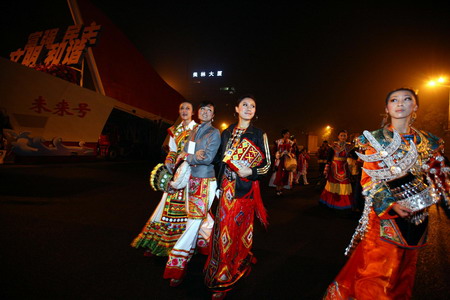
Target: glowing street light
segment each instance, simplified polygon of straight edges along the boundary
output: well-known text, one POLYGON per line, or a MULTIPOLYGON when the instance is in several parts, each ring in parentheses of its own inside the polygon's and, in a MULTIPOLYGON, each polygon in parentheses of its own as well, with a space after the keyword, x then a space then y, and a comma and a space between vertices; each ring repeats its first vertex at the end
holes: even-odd
POLYGON ((333 128, 329 125, 327 125, 324 130, 324 133, 322 135, 322 139, 324 140, 328 140, 330 138, 333 128))
POLYGON ((450 86, 449 84, 445 84, 447 83, 447 79, 444 77, 442 76, 437 79, 431 80, 428 82, 428 86, 432 87, 436 87, 436 86, 440 87, 444 87, 448 88, 449 96, 449 105, 448 114, 447 131, 449 131, 450 129, 450 86))
POLYGON ((446 84, 447 80, 446 78, 441 76, 437 79, 433 79, 428 82, 428 86, 434 87, 435 86, 439 86, 446 87, 450 88, 450 85, 446 84))
POLYGON ((220 125, 222 131, 226 129, 228 126, 228 124, 224 122, 220 125))

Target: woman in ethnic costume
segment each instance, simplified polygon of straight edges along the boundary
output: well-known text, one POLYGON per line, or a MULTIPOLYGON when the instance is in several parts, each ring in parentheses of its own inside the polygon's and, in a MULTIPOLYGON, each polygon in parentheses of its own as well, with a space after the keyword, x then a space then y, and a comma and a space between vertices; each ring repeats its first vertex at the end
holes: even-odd
POLYGON ((372 132, 365 131, 358 139, 358 143, 365 151, 365 155, 357 153, 364 162, 361 182, 366 200, 364 211, 358 227, 346 252, 353 251, 349 259, 334 281, 329 286, 323 299, 410 299, 413 289, 418 249, 425 245, 428 220, 428 207, 437 202, 442 195, 448 202, 446 181, 449 169, 444 164, 442 140, 431 134, 411 127, 419 102, 415 92, 407 88, 401 88, 388 93, 386 100, 386 112, 391 116, 391 124, 372 132))
POLYGON ((300 177, 302 177, 303 183, 304 185, 308 185, 309 183, 307 179, 307 175, 308 171, 310 157, 308 151, 306 147, 302 147, 300 151, 299 152, 297 161, 298 161, 297 167, 298 173, 296 176, 296 182, 299 183, 300 177))
MULTIPOLYGON (((198 111, 198 117, 201 123, 192 134, 185 146, 184 150, 179 159, 186 161, 189 165, 191 172, 188 184, 188 195, 186 203, 187 220, 186 225, 186 229, 174 246, 170 253, 163 276, 166 279, 170 279, 170 286, 174 287, 181 284, 186 274, 188 263, 196 251, 200 227, 204 221, 211 223, 214 221, 208 219, 209 210, 214 200, 217 187, 217 182, 215 176, 213 161, 217 153, 221 142, 219 130, 211 125, 214 115, 214 104, 209 101, 203 101, 200 105, 198 111)), ((203 240, 198 246, 199 248, 206 247, 207 240, 203 240)), ((208 229, 211 234, 212 225, 208 229)))
MULTIPOLYGON (((185 189, 180 189, 169 193, 165 192, 162 197, 157 207, 139 235, 134 240, 131 245, 132 247, 145 249, 145 255, 167 256, 185 229, 187 219, 185 205, 185 189)), ((183 150, 185 142, 187 141, 192 130, 197 126, 196 122, 192 120, 193 114, 193 105, 189 102, 180 103, 179 112, 182 122, 178 125, 173 125, 167 130, 170 136, 169 143, 169 152, 165 160, 165 163, 168 169, 173 171, 177 158, 183 150)))
POLYGON ((291 150, 291 155, 297 159, 297 167, 292 173, 292 181, 293 179, 292 185, 297 184, 299 184, 299 171, 300 169, 298 167, 298 157, 300 154, 301 147, 304 147, 297 144, 297 141, 294 135, 291 135, 290 138, 292 140, 293 144, 291 150))
POLYGON ((275 151, 275 155, 274 172, 270 181, 269 186, 275 186, 277 195, 281 196, 283 192, 283 189, 291 189, 293 181, 293 172, 285 169, 285 160, 287 156, 292 156, 292 152, 294 143, 290 138, 289 140, 290 134, 288 129, 283 129, 281 133, 282 134, 282 138, 275 141, 275 145, 274 147, 275 151))
POLYGON ((353 147, 353 144, 347 142, 347 132, 344 130, 339 132, 338 137, 338 141, 333 143, 331 148, 333 153, 332 158, 327 164, 324 171, 327 177, 327 182, 318 202, 325 205, 328 207, 340 210, 352 209, 352 187, 350 179, 350 174, 347 161, 348 156, 353 147))
POLYGON ((221 145, 218 154, 220 161, 220 167, 218 179, 220 183, 220 201, 217 209, 211 245, 211 251, 205 266, 205 284, 214 292, 213 299, 223 299, 227 293, 241 277, 250 273, 251 264, 257 262, 251 251, 252 246, 254 214, 256 214, 263 224, 267 226, 267 216, 261 198, 258 180, 270 170, 270 153, 266 135, 262 130, 250 125, 256 111, 256 103, 253 96, 244 96, 239 99, 235 108, 239 120, 237 124, 233 124, 222 132, 221 145), (247 166, 241 163, 239 168, 230 166, 230 159, 239 147, 245 144, 247 140, 251 142, 251 146, 242 150, 253 149, 257 153, 254 157, 259 159, 258 163, 247 166))

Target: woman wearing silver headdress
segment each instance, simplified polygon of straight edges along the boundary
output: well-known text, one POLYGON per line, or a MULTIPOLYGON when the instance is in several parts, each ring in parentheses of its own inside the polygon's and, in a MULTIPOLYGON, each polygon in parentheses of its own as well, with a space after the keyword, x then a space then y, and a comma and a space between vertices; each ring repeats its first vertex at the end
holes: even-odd
POLYGON ((365 131, 357 140, 361 149, 365 150, 365 154, 357 154, 364 162, 361 182, 366 202, 362 217, 346 253, 351 255, 349 259, 334 281, 328 287, 324 299, 410 299, 416 270, 417 250, 426 244, 428 217, 428 208, 442 198, 447 201, 449 167, 444 166, 443 147, 442 140, 427 132, 415 129, 411 125, 418 108, 418 97, 412 89, 400 88, 387 94, 385 111, 391 118, 391 124, 372 132, 365 131))

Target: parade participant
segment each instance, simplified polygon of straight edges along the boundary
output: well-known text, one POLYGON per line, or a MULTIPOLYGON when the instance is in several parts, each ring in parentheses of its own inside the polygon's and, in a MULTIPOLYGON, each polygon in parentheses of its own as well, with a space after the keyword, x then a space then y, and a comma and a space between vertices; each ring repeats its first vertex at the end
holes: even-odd
MULTIPOLYGON (((362 172, 362 167, 363 161, 358 158, 356 148, 351 150, 347 160, 349 168, 352 187, 353 201, 352 203, 354 212, 362 212, 364 205, 364 198, 362 194, 361 178, 362 172)), ((360 134, 356 134, 354 138, 350 140, 355 141, 356 137, 360 137, 360 134)))
POLYGON ((318 161, 317 159, 319 172, 318 178, 315 189, 318 191, 323 191, 324 188, 326 184, 327 179, 324 173, 324 170, 326 165, 329 160, 330 162, 333 152, 330 146, 329 147, 328 141, 324 140, 318 150, 318 161))
POLYGON ((290 136, 290 140, 292 140, 293 144, 292 143, 292 148, 291 152, 296 158, 300 153, 300 147, 303 147, 297 144, 297 140, 294 135, 292 135, 290 136))
POLYGON ((214 167, 212 163, 220 145, 220 131, 211 125, 214 115, 214 104, 209 101, 204 101, 199 105, 198 116, 201 123, 194 131, 185 145, 183 153, 180 155, 179 160, 185 160, 189 165, 191 169, 191 173, 187 187, 188 191, 188 195, 186 205, 187 220, 186 229, 174 246, 170 253, 163 277, 170 280, 170 286, 178 286, 182 281, 186 273, 187 265, 196 250, 197 240, 202 222, 207 219, 209 210, 213 202, 217 186, 217 182, 215 176, 214 167))
MULTIPOLYGON (((293 143, 292 145, 291 152, 292 156, 296 158, 297 159, 300 153, 300 147, 297 143, 297 141, 294 135, 291 135, 290 138, 291 139, 293 143)), ((297 162, 297 167, 293 172, 292 176, 293 180, 293 184, 299 184, 299 171, 298 164, 297 162)))
POLYGON ((333 152, 332 160, 327 163, 324 172, 327 178, 327 182, 318 202, 325 205, 328 207, 340 210, 352 209, 352 188, 350 179, 350 175, 347 162, 347 158, 353 146, 353 144, 347 142, 347 132, 343 130, 338 133, 338 141, 333 143, 331 148, 333 152))
MULTIPOLYGON (((145 249, 145 255, 167 256, 185 229, 187 219, 185 207, 185 188, 164 193, 157 207, 144 227, 141 232, 134 240, 131 245, 132 247, 145 249)), ((165 160, 165 164, 169 170, 173 172, 175 163, 192 131, 198 124, 192 120, 193 114, 193 105, 189 102, 185 101, 179 105, 179 114, 182 121, 180 124, 171 126, 167 131, 170 137, 168 145, 169 151, 165 160)))
POLYGON ((301 147, 300 154, 299 152, 298 159, 298 169, 297 167, 298 172, 296 180, 298 184, 301 176, 302 177, 304 186, 309 184, 309 183, 307 179, 308 168, 309 164, 308 163, 310 159, 308 152, 306 147, 301 147))
POLYGON ((4 163, 4 159, 6 155, 6 146, 7 140, 4 136, 3 131, 3 129, 0 125, 0 164, 2 164, 4 163))
POLYGON ((211 251, 205 266, 205 283, 214 293, 212 299, 223 299, 227 291, 231 290, 239 279, 249 274, 251 269, 251 263, 256 263, 256 259, 251 251, 253 235, 253 222, 255 213, 262 223, 267 225, 267 216, 261 198, 258 180, 270 170, 270 153, 266 134, 260 129, 254 127, 251 123, 256 111, 256 102, 253 96, 248 96, 239 97, 235 110, 238 115, 238 123, 232 125, 222 132, 221 147, 218 153, 221 162, 218 179, 220 183, 221 196, 216 215, 213 234, 211 241, 211 251), (252 155, 252 159, 248 158, 247 163, 242 163, 237 167, 233 165, 235 154, 242 152, 252 155))
POLYGON ((412 295, 418 251, 426 242, 428 218, 428 208, 439 200, 442 195, 447 200, 448 185, 448 169, 444 163, 442 140, 427 132, 416 129, 411 126, 420 102, 415 92, 408 88, 400 88, 387 94, 385 110, 391 118, 391 124, 372 132, 365 131, 358 139, 358 145, 365 150, 365 154, 357 154, 364 162, 361 182, 366 200, 364 211, 350 245, 346 250, 346 254, 352 253, 349 259, 334 281, 328 287, 324 299, 410 299, 412 295))
POLYGON ((325 140, 319 148, 318 151, 318 158, 319 172, 319 176, 323 176, 324 170, 327 163, 329 159, 329 154, 330 156, 331 149, 328 143, 329 142, 325 140))
POLYGON ((293 181, 293 171, 296 169, 287 170, 285 164, 286 159, 290 159, 292 154, 291 154, 293 143, 293 141, 289 139, 290 134, 288 129, 283 129, 281 133, 282 138, 275 141, 275 146, 274 148, 276 152, 275 155, 274 172, 271 179, 269 183, 270 186, 276 186, 276 195, 281 196, 283 192, 283 189, 291 189, 293 181))

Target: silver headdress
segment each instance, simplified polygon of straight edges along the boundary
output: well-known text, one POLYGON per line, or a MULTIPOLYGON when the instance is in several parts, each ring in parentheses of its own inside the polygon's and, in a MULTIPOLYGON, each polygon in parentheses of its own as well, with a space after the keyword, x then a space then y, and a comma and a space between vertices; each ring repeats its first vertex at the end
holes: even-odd
POLYGON ((401 144, 401 138, 398 132, 394 130, 393 140, 388 146, 384 147, 376 140, 370 132, 366 131, 362 132, 372 146, 377 152, 371 155, 365 155, 357 152, 357 154, 364 162, 372 162, 381 161, 378 166, 383 166, 381 169, 373 170, 362 168, 374 181, 385 180, 391 180, 405 175, 416 162, 418 157, 417 149, 414 143, 410 143, 410 151, 404 156, 396 162, 395 162, 393 157, 395 153, 399 148, 401 144))

